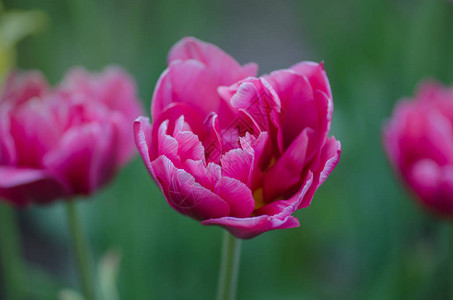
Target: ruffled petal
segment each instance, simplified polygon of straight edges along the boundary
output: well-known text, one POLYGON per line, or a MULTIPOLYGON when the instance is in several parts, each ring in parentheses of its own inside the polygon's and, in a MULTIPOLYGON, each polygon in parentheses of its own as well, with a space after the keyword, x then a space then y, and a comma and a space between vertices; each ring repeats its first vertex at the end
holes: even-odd
POLYGON ((280 206, 275 205, 271 207, 263 207, 262 212, 265 209, 274 214, 267 215, 265 214, 253 217, 245 218, 226 217, 202 221, 201 224, 206 225, 217 225, 226 229, 238 238, 245 239, 249 239, 271 230, 292 228, 300 226, 299 220, 291 215, 295 210, 301 201, 311 185, 312 179, 311 173, 308 173, 306 184, 289 200, 285 202, 279 202, 280 206))
POLYGON ((186 159, 198 160, 205 160, 204 149, 203 145, 199 140, 197 135, 192 132, 189 125, 184 121, 184 116, 181 116, 176 122, 174 131, 173 136, 177 143, 177 147, 178 155, 183 163, 186 159))
POLYGON ((255 203, 251 190, 243 183, 238 180, 231 178, 226 177, 222 177, 219 183, 218 188, 218 195, 228 203, 230 208, 230 216, 237 217, 249 217, 252 213, 254 209, 255 203))
POLYGON ((222 171, 222 175, 227 177, 234 178, 240 181, 249 186, 251 182, 251 175, 253 172, 253 154, 248 151, 241 149, 234 149, 229 151, 223 155, 221 161, 222 171))
POLYGON ((200 183, 203 187, 207 188, 212 191, 215 192, 216 187, 221 178, 221 170, 220 166, 216 164, 211 162, 206 167, 204 162, 200 160, 198 161, 190 160, 190 159, 185 162, 185 170, 189 173, 195 178, 196 182, 200 183))
POLYGON ((248 218, 222 217, 224 218, 206 220, 201 222, 202 225, 217 225, 222 227, 228 230, 232 234, 236 237, 242 239, 250 239, 270 230, 294 228, 300 226, 298 219, 292 216, 289 216, 283 219, 281 219, 271 216, 266 216, 266 215, 248 218))
POLYGON ((211 218, 217 218, 229 215, 230 211, 229 205, 217 195, 196 182, 193 176, 184 170, 177 169, 169 159, 164 156, 161 156, 151 163, 153 171, 157 179, 168 202, 174 209, 183 214, 199 220, 203 220, 211 218))

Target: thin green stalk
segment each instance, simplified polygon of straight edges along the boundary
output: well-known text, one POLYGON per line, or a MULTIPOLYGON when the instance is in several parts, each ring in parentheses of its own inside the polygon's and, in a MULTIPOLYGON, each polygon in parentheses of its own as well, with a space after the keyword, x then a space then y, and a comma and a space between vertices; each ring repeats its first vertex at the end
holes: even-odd
POLYGON ((449 224, 449 230, 448 235, 449 233, 448 258, 448 265, 449 265, 447 277, 448 276, 447 284, 448 282, 448 299, 453 300, 453 224, 449 224))
POLYGON ((69 224, 72 239, 73 243, 74 252, 77 263, 80 281, 83 291, 86 300, 95 300, 95 293, 94 284, 91 266, 90 262, 90 258, 85 238, 82 232, 80 221, 78 217, 77 211, 76 204, 73 200, 68 200, 66 205, 69 224))
POLYGON ((17 221, 16 211, 11 207, 3 203, 0 203, 0 261, 1 265, 4 291, 4 295, 7 300, 17 300, 24 299, 25 295, 25 274, 22 259, 22 250, 20 244, 20 236, 17 221))
POLYGON ((240 257, 241 244, 241 240, 236 238, 228 232, 226 230, 224 233, 222 250, 220 271, 218 285, 218 289, 217 300, 234 300, 235 298, 238 276, 240 257))

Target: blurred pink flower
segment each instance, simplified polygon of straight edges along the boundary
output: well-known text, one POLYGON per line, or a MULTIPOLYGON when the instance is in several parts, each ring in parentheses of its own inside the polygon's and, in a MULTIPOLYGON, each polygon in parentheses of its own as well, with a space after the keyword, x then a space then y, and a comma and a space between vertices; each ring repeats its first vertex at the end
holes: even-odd
POLYGON ((453 87, 446 88, 435 82, 424 82, 418 90, 414 99, 407 99, 400 102, 395 108, 392 117, 385 127, 383 135, 385 148, 392 164, 405 182, 418 197, 424 206, 442 215, 453 217, 453 87))
POLYGON ((171 49, 168 61, 169 66, 160 77, 154 93, 151 112, 153 123, 143 116, 135 122, 135 133, 136 143, 143 160, 153 178, 163 192, 169 204, 177 211, 200 221, 204 225, 220 225, 239 238, 251 238, 269 230, 299 227, 299 221, 291 214, 296 210, 309 205, 314 193, 337 164, 340 154, 340 143, 333 138, 328 138, 333 107, 330 86, 322 64, 303 62, 288 69, 276 71, 268 75, 256 78, 257 68, 255 64, 240 65, 232 58, 214 45, 189 37, 182 40, 171 49))
POLYGON ((72 69, 57 87, 51 90, 42 74, 36 71, 10 74, 0 97, 0 197, 18 206, 26 205, 33 202, 44 203, 52 201, 58 198, 79 195, 90 195, 112 178, 116 171, 130 159, 135 151, 131 125, 134 119, 142 113, 141 104, 137 98, 135 84, 131 77, 118 68, 109 68, 99 74, 90 74, 81 69, 72 69))

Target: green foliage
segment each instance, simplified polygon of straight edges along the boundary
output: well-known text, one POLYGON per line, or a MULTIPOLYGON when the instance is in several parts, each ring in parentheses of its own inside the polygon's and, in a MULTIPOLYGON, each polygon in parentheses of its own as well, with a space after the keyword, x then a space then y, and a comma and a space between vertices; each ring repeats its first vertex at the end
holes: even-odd
MULTIPOLYGON (((437 78, 447 84, 453 83, 453 3, 445 0, 290 1, 286 0, 278 4, 287 8, 297 30, 278 33, 298 42, 311 56, 300 53, 298 60, 324 60, 333 91, 335 107, 332 133, 342 142, 343 152, 339 165, 316 194, 311 206, 298 212, 302 228, 267 233, 244 243, 238 290, 239 299, 420 299, 445 297, 447 290, 448 224, 423 213, 392 172, 381 146, 381 127, 398 98, 412 95, 418 81, 427 76, 437 78)), ((91 1, 5 0, 6 8, 43 10, 49 16, 50 26, 41 34, 28 39, 19 46, 18 61, 20 68, 39 68, 55 83, 68 68, 78 64, 97 70, 111 63, 121 64, 137 78, 141 98, 148 111, 155 82, 164 68, 167 50, 182 36, 191 35, 217 43, 234 56, 255 60, 266 69, 267 62, 253 51, 242 53, 237 49, 254 49, 254 45, 243 48, 239 46, 250 42, 253 27, 262 39, 256 47, 256 53, 263 53, 263 47, 286 47, 274 36, 267 35, 260 28, 280 27, 271 0, 253 3, 248 1, 170 0, 91 1), (245 24, 240 32, 233 32, 236 23, 245 24)), ((115 295, 115 273, 120 299, 212 299, 215 293, 219 263, 221 232, 220 228, 204 227, 172 210, 151 180, 140 160, 136 158, 107 189, 82 205, 84 226, 89 235, 96 261, 100 260, 112 247, 121 253, 121 260, 116 256, 102 259, 100 285, 115 295)), ((68 232, 61 203, 46 207, 33 207, 22 214, 26 231, 39 238, 39 244, 31 244, 45 254, 57 250, 66 254, 49 265, 34 260, 35 265, 58 279, 59 289, 76 289, 77 285, 69 251, 68 232)), ((51 299, 43 293, 35 299, 51 299)), ((57 294, 51 283, 47 291, 57 294)), ((65 299, 78 299, 69 292, 65 299)), ((275 60, 283 60, 276 51, 275 60)))

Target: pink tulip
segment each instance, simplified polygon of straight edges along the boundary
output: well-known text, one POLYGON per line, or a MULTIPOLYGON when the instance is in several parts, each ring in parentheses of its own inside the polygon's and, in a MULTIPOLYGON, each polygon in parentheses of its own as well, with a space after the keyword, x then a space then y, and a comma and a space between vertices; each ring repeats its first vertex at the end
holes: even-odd
POLYGON ((384 128, 384 146, 392 164, 408 186, 418 197, 423 205, 429 209, 441 215, 452 217, 453 213, 453 87, 446 88, 435 82, 425 82, 420 87, 414 99, 401 101, 396 107, 390 120, 384 128))
POLYGON ((170 206, 179 212, 198 220, 204 225, 220 225, 239 238, 251 238, 270 230, 299 227, 299 220, 292 216, 295 210, 308 206, 317 188, 321 185, 338 162, 340 154, 340 143, 333 138, 328 138, 333 107, 330 86, 322 64, 303 62, 288 69, 276 71, 263 77, 256 77, 257 67, 254 63, 242 66, 216 46, 191 38, 184 38, 171 49, 168 61, 169 66, 160 77, 154 93, 151 112, 153 123, 143 116, 135 122, 135 133, 136 143, 143 160, 151 175, 163 192, 170 206))
POLYGON ((132 121, 142 113, 141 104, 137 98, 135 85, 132 79, 120 69, 110 68, 99 74, 90 74, 81 69, 72 70, 58 86, 51 90, 45 79, 39 72, 12 73, 6 82, 0 99, 0 196, 18 207, 34 202, 46 203, 60 198, 91 194, 111 179, 117 170, 131 158, 135 151, 131 125, 132 121))

